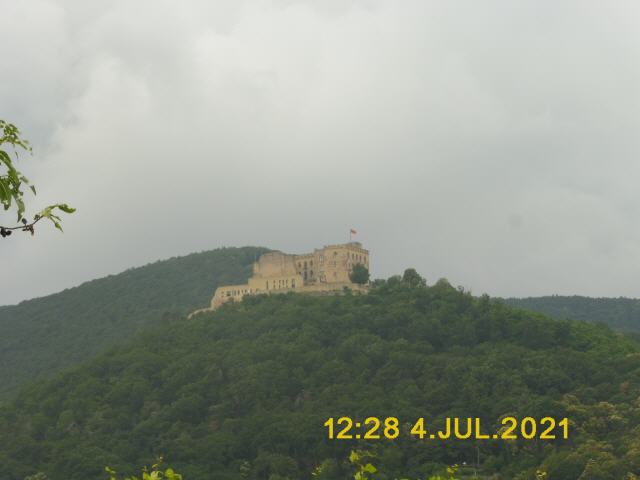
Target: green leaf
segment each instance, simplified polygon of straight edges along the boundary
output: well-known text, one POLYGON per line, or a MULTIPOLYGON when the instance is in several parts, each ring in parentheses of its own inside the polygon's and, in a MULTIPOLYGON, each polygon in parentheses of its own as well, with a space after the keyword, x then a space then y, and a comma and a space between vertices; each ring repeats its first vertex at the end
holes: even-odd
POLYGON ((370 473, 375 473, 377 470, 371 463, 367 463, 363 468, 364 471, 370 473))
POLYGON ((18 221, 20 221, 25 210, 25 206, 23 200, 22 202, 21 196, 15 196, 14 194, 14 198, 18 207, 17 210, 18 221))
POLYGON ((66 204, 57 204, 56 206, 62 211, 69 214, 73 213, 77 210, 76 209, 71 207, 66 204))
POLYGON ((3 204, 6 202, 10 202, 11 200, 11 193, 10 191, 2 180, 0 180, 0 200, 3 204))

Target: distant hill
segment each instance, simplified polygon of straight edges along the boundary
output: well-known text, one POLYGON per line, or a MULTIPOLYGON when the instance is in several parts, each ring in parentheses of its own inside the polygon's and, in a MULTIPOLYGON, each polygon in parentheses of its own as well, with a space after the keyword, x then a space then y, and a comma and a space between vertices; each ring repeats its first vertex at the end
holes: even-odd
POLYGON ((41 376, 55 372, 89 358, 109 347, 125 340, 144 328, 169 322, 197 308, 207 306, 217 285, 244 281, 250 276, 251 266, 256 257, 267 250, 263 248, 246 247, 242 248, 224 248, 161 261, 89 282, 56 294, 23 302, 18 305, 0 307, 0 399, 5 398, 18 387, 41 376))
POLYGON ((571 321, 558 321, 452 288, 445 280, 429 288, 396 277, 376 283, 370 294, 320 298, 296 294, 248 297, 244 302, 144 332, 79 367, 27 388, 0 410, 0 462, 3 480, 19 480, 39 470, 53 479, 80 480, 99 477, 105 463, 122 472, 131 472, 160 454, 189 480, 209 479, 226 480, 310 479, 313 468, 323 466, 313 480, 346 480, 354 475, 344 460, 355 446, 374 452, 381 479, 424 478, 450 464, 472 464, 480 455, 482 478, 535 479, 538 468, 551 479, 621 479, 640 470, 640 441, 636 431, 640 414, 640 344, 603 326, 571 321), (409 433, 412 423, 425 416, 428 428, 447 416, 480 417, 487 432, 497 432, 502 415, 570 418, 569 440, 538 441, 534 440, 441 441, 419 440, 409 433), (368 416, 400 418, 402 434, 395 440, 327 440, 326 419, 345 415, 361 422, 368 416))
POLYGON ((629 332, 640 333, 640 300, 622 297, 616 298, 595 298, 579 296, 555 296, 520 298, 511 298, 505 299, 506 303, 517 307, 542 313, 556 319, 569 319, 580 320, 595 323, 603 323, 615 329, 629 332))

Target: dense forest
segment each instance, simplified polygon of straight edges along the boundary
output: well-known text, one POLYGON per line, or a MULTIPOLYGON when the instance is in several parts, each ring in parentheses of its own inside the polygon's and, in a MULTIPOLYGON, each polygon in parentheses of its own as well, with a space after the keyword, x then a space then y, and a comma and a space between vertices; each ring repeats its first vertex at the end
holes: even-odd
MULTIPOLYGON (((267 249, 255 247, 225 248, 168 259, 89 282, 53 295, 22 302, 18 305, 0 307, 0 403, 23 385, 84 361, 144 329, 177 320, 192 310, 207 306, 217 285, 244 282, 250 275, 252 262, 267 249)), ((640 300, 624 298, 601 298, 548 296, 543 297, 503 300, 508 304, 543 313, 557 319, 572 319, 604 323, 616 329, 640 333, 640 300)))
POLYGON ((562 296, 555 295, 551 296, 520 298, 509 298, 504 301, 509 304, 529 310, 540 312, 553 318, 561 320, 568 319, 580 320, 597 323, 603 323, 615 329, 640 334, 640 300, 631 298, 595 298, 579 296, 562 296))
POLYGON ((162 324, 181 317, 188 312, 208 305, 217 285, 245 281, 250 275, 252 263, 266 248, 245 247, 241 248, 225 248, 162 261, 89 282, 56 294, 23 302, 18 305, 0 307, 0 401, 21 386, 39 377, 79 363, 116 344, 147 327, 162 324))
POLYGON ((25 388, 0 409, 0 438, 12 440, 0 443, 0 462, 4 479, 19 480, 40 470, 53 479, 80 480, 99 478, 105 464, 121 472, 134 472, 160 454, 189 480, 214 479, 307 480, 318 466, 316 480, 341 480, 353 474, 346 459, 353 448, 364 449, 376 455, 377 479, 423 478, 452 464, 465 465, 480 459, 482 475, 497 473, 496 479, 531 479, 543 471, 547 480, 636 478, 625 475, 640 472, 640 344, 603 326, 571 321, 557 321, 453 288, 444 279, 429 287, 411 277, 395 277, 377 282, 369 295, 309 296, 294 294, 249 297, 242 303, 144 331, 125 345, 116 346, 82 366, 25 388), (496 430, 503 415, 570 418, 569 440, 539 440, 433 441, 416 439, 407 433, 408 425, 423 416, 435 425, 445 417, 479 417, 490 432, 496 430), (343 415, 358 419, 395 416, 401 420, 403 432, 396 440, 328 440, 325 420, 343 415))

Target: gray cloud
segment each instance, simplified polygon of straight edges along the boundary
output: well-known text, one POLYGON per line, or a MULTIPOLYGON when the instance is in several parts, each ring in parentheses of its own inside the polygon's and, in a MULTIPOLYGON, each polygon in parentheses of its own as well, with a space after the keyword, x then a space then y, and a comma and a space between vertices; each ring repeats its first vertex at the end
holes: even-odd
POLYGON ((0 260, 6 271, 21 272, 2 284, 0 304, 48 293, 155 259, 226 245, 257 244, 294 252, 344 240, 353 226, 372 253, 374 276, 386 276, 413 265, 431 282, 443 276, 474 291, 502 295, 570 294, 640 296, 640 199, 637 193, 640 111, 640 9, 636 2, 521 2, 263 1, 189 2, 41 0, 7 4, 0 19, 0 41, 12 51, 3 56, 0 92, 1 117, 18 123, 35 145, 35 155, 19 163, 40 189, 33 206, 64 199, 78 208, 78 213, 66 219, 64 236, 45 227, 33 238, 13 238, 0 244, 0 260))

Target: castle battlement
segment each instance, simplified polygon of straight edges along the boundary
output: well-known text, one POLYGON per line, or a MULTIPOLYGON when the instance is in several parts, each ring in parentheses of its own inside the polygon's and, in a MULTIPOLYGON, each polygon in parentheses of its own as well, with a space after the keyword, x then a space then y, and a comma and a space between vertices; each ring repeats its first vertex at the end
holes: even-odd
POLYGON ((313 293, 338 293, 347 288, 357 291, 366 292, 369 287, 351 282, 350 275, 355 265, 360 264, 369 270, 369 251, 363 248, 359 242, 350 242, 343 244, 327 245, 312 252, 303 254, 289 254, 278 251, 274 251, 263 254, 253 265, 253 274, 246 284, 221 286, 216 289, 209 308, 196 311, 191 315, 204 311, 213 310, 230 301, 240 301, 247 295, 285 293, 290 292, 313 293))

